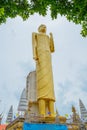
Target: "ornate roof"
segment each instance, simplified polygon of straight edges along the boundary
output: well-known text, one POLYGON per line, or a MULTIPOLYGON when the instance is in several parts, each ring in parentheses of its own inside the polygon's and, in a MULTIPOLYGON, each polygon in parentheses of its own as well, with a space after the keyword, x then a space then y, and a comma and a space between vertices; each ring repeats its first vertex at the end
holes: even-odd
POLYGON ((7 125, 6 124, 2 124, 1 126, 0 124, 0 130, 5 130, 7 125))

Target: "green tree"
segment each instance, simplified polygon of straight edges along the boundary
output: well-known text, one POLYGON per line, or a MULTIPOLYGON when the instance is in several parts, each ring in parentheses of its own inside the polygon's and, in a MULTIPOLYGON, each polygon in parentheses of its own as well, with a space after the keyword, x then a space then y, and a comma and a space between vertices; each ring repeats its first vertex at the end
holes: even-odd
POLYGON ((50 10, 52 19, 57 19, 58 14, 62 15, 60 16, 64 16, 68 19, 66 20, 72 21, 76 24, 80 24, 82 26, 82 30, 81 32, 82 36, 86 37, 87 35, 87 0, 0 0, 0 24, 6 22, 6 20, 8 17, 13 18, 15 18, 17 15, 22 17, 24 21, 25 20, 29 17, 29 16, 35 14, 33 13, 38 13, 43 16, 47 15, 48 8, 50 10))

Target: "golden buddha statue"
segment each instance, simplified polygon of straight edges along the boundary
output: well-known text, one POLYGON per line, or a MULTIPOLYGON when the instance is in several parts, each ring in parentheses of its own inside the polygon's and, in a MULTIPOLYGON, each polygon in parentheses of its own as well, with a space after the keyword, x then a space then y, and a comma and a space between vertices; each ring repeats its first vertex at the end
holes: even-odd
POLYGON ((49 115, 52 117, 54 117, 55 113, 54 115, 54 104, 55 100, 54 91, 53 79, 52 68, 51 57, 51 53, 54 52, 54 45, 53 36, 51 32, 49 37, 47 34, 46 36, 46 26, 44 25, 40 25, 38 29, 38 33, 34 32, 32 34, 33 53, 33 58, 36 62, 36 78, 37 94, 37 99, 39 106, 39 114, 44 116, 44 118, 47 114, 46 111, 48 110, 49 115))

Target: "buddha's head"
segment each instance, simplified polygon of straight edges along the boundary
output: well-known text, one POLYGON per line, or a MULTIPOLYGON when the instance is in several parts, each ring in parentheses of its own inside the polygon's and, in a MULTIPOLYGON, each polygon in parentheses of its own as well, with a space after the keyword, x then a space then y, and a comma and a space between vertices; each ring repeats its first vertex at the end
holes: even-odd
POLYGON ((46 33, 46 25, 42 24, 38 27, 38 32, 41 33, 46 33))

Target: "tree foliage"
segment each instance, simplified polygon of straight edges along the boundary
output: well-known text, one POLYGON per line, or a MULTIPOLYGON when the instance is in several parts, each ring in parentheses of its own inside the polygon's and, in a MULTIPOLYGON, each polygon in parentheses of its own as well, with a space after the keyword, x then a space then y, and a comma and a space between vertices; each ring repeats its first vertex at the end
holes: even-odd
POLYGON ((0 0, 0 23, 4 23, 8 17, 13 18, 15 18, 17 15, 22 17, 24 21, 25 20, 29 17, 29 16, 34 14, 35 13, 39 13, 39 14, 44 16, 47 15, 47 11, 48 9, 50 10, 52 19, 57 19, 58 14, 62 15, 60 16, 64 16, 68 19, 66 20, 72 21, 76 24, 78 24, 82 25, 82 30, 81 32, 82 36, 86 37, 87 35, 87 0, 29 0, 31 1, 27 0, 0 0))

